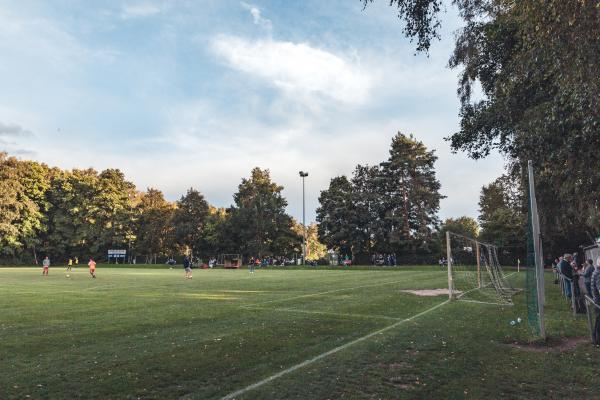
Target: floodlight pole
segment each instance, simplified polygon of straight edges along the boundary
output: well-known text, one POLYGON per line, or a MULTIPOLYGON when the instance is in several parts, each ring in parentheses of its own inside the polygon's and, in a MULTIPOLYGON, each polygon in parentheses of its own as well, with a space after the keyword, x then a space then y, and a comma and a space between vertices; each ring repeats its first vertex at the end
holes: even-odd
POLYGON ((302 213, 303 235, 303 254, 302 263, 304 266, 306 261, 307 247, 307 233, 305 221, 305 179, 308 175, 309 172, 299 171, 299 175, 302 179, 302 213))

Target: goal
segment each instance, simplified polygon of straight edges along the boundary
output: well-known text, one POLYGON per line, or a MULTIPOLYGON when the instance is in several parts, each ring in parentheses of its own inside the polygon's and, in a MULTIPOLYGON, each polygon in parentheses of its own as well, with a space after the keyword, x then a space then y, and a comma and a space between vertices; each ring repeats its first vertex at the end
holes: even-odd
POLYGON ((227 269, 234 269, 242 267, 242 258, 240 254, 220 254, 217 261, 217 266, 221 266, 227 269))
POLYGON ((446 232, 449 296, 451 300, 458 300, 482 303, 499 304, 512 304, 512 297, 517 291, 510 283, 499 262, 497 247, 491 244, 481 242, 475 239, 451 232, 446 232))

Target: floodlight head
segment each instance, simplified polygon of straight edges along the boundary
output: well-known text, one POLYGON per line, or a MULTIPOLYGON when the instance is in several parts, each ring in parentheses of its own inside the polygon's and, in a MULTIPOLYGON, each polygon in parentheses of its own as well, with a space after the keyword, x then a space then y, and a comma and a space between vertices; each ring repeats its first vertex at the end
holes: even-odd
POLYGON ((302 177, 306 177, 308 176, 308 172, 300 171, 299 172, 299 176, 302 177))

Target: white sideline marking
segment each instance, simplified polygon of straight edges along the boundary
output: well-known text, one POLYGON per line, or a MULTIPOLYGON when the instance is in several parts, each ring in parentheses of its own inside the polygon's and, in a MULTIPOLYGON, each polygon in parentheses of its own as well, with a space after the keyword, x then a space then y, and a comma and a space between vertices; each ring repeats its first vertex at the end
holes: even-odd
POLYGON ((299 313, 311 314, 324 315, 339 316, 344 317, 363 318, 372 319, 383 319, 399 321, 402 318, 398 318, 380 315, 365 315, 361 314, 341 313, 319 311, 307 310, 296 309, 290 308, 281 308, 251 307, 247 307, 247 308, 259 310, 272 311, 299 313))
POLYGON ((481 304, 493 305, 508 306, 514 306, 514 304, 510 303, 505 303, 487 302, 483 301, 471 300, 458 299, 458 301, 474 303, 481 304))
MULTIPOLYGON (((282 299, 277 299, 246 305, 241 307, 250 307, 259 305, 279 302, 283 302, 297 299, 302 298, 319 296, 327 294, 339 292, 352 290, 362 288, 380 286, 388 285, 397 283, 406 282, 406 279, 401 280, 372 284, 359 286, 346 288, 332 290, 324 292, 315 293, 311 293, 282 299)), ((435 273, 430 276, 436 277, 439 274, 435 273)), ((423 274, 429 276, 431 274, 423 274)))
POLYGON ((406 322, 410 321, 428 313, 448 303, 451 300, 447 300, 411 317, 399 321, 393 324, 347 343, 295 365, 289 368, 253 384, 224 396, 221 400, 232 400, 241 395, 247 392, 257 388, 274 380, 313 363, 361 342, 394 328, 406 322))

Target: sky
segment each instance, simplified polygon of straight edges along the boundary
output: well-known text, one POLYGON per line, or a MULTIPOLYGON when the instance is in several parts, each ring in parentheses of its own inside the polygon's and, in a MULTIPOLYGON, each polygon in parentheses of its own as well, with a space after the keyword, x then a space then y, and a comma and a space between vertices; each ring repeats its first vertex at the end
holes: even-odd
POLYGON ((298 171, 309 171, 306 181, 306 222, 314 221, 319 195, 336 175, 351 175, 357 164, 376 164, 388 158, 391 139, 398 131, 415 136, 439 157, 435 167, 446 199, 441 202, 440 218, 478 215, 479 189, 503 173, 504 160, 496 154, 477 162, 462 154, 453 154, 444 138, 457 131, 459 104, 456 92, 459 71, 447 68, 455 33, 462 24, 451 5, 445 10, 440 41, 434 42, 429 54, 415 54, 415 44, 404 37, 395 9, 382 0, 364 8, 361 0, 246 1, 224 0, 142 0, 136 1, 0 0, 0 150, 23 159, 30 159, 65 168, 118 168, 141 190, 152 187, 162 190, 168 200, 176 200, 191 186, 201 191, 213 206, 228 207, 240 181, 256 166, 269 169, 273 180, 283 186, 289 213, 299 220, 302 214, 302 186, 298 171))

